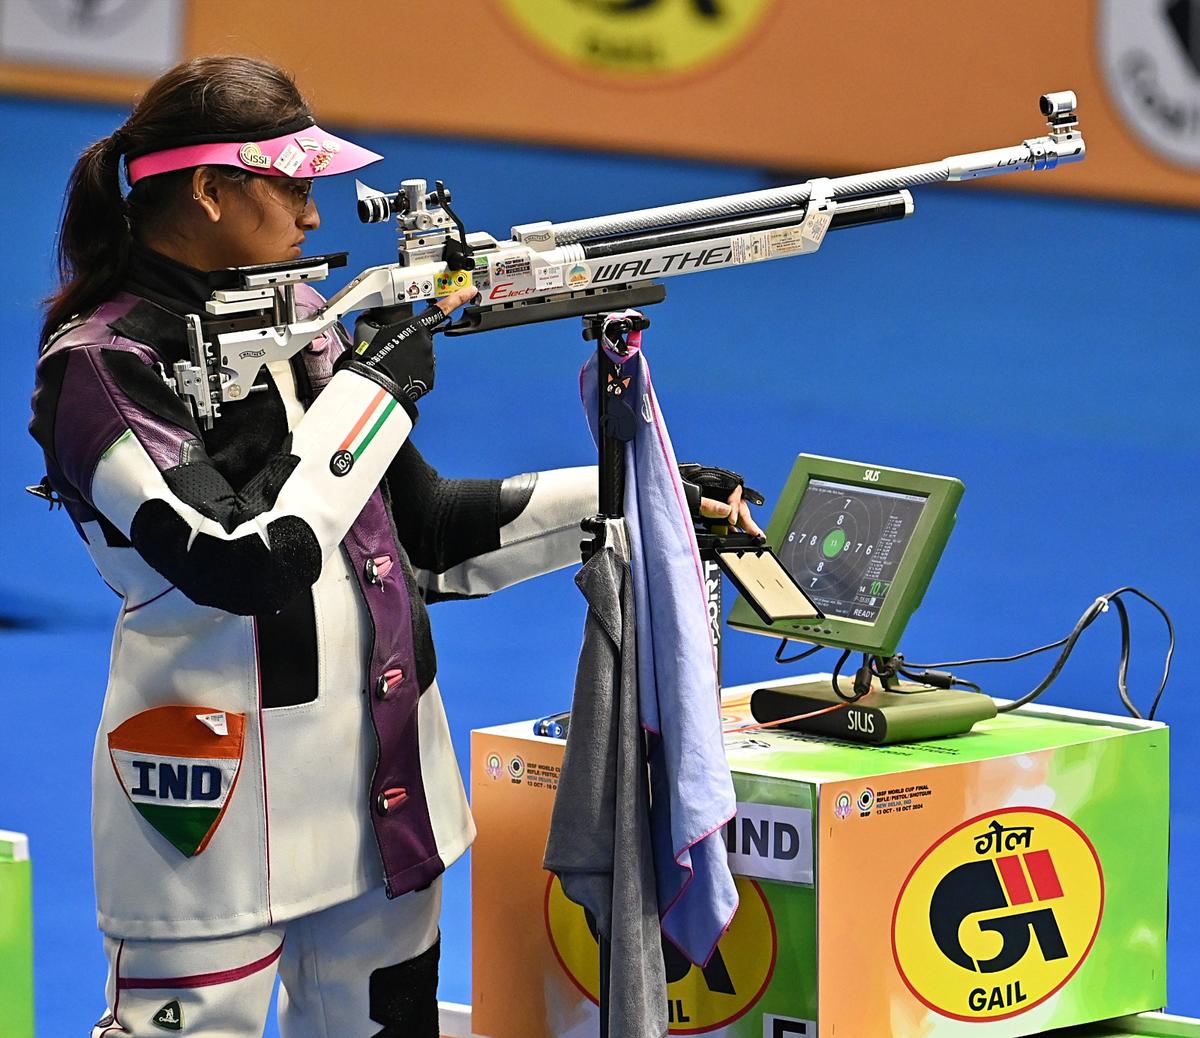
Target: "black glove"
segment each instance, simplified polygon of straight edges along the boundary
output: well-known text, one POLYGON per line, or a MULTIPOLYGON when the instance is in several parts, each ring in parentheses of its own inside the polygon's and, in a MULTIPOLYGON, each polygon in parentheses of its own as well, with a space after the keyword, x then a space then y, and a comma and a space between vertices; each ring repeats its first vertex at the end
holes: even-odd
POLYGON ((743 489, 743 498, 753 505, 761 506, 764 502, 763 494, 745 485, 742 476, 734 471, 692 463, 680 463, 678 466, 688 504, 694 518, 700 518, 700 503, 702 496, 724 502, 740 485, 743 489))
POLYGON ((434 387, 436 362, 432 332, 449 318, 435 305, 413 316, 408 305, 366 310, 355 323, 354 346, 340 357, 334 368, 348 367, 384 387, 405 408, 415 425, 418 416, 416 402, 434 387))

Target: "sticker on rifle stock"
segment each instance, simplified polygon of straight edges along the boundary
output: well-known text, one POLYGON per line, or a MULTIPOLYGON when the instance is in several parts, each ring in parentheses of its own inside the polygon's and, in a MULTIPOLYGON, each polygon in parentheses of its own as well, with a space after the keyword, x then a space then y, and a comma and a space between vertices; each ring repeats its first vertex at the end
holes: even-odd
POLYGON ((565 283, 564 270, 563 266, 559 264, 539 267, 535 270, 535 284, 538 291, 550 290, 563 287, 565 283))
POLYGON ((491 261, 491 273, 498 278, 508 277, 513 278, 529 275, 531 268, 531 261, 527 255, 517 255, 491 261))
POLYGON ((473 282, 471 273, 467 271, 447 271, 435 276, 435 294, 437 298, 442 298, 450 295, 457 290, 471 286, 473 282))
POLYGON ((770 258, 769 239, 766 232, 739 235, 731 239, 731 257, 733 263, 740 264, 756 262, 770 258))
POLYGON ((771 256, 787 255, 804 251, 806 243, 800 228, 791 227, 774 229, 769 232, 769 247, 771 256))

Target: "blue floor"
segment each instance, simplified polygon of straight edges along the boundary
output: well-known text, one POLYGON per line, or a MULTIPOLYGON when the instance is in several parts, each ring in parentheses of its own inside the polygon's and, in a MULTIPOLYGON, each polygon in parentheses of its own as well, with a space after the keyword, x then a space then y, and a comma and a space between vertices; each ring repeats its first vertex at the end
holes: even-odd
MULTIPOLYGON (((1189 213, 999 194, 962 185, 920 193, 912 221, 832 235, 819 256, 672 280, 646 340, 660 398, 680 455, 737 468, 773 500, 799 450, 955 475, 968 487, 946 555, 902 646, 915 659, 1004 654, 1060 637, 1097 595, 1127 583, 1146 589, 1171 610, 1179 635, 1174 675, 1159 715, 1174 727, 1169 1010, 1200 1016, 1200 899, 1185 867, 1200 851, 1196 756, 1189 748, 1200 714, 1193 684, 1198 626, 1196 534, 1200 521, 1195 301, 1200 262, 1200 217, 1189 213)), ((0 754, 0 826, 29 832, 34 860, 38 1011, 41 1035, 79 1034, 102 1012, 103 963, 93 915, 89 839, 89 765, 116 601, 98 580, 67 522, 19 492, 44 471, 24 428, 36 333, 35 301, 51 286, 50 248, 69 164, 84 144, 110 130, 120 117, 114 109, 0 99, 6 136, 39 140, 34 171, 0 195, 5 239, 27 251, 7 249, 2 305, 10 369, 0 386, 0 612, 25 624, 1 631, 7 752, 0 754)), ((437 389, 425 404, 416 441, 448 475, 494 475, 591 460, 591 450, 576 396, 576 372, 587 352, 571 322, 440 343, 437 389)), ((514 223, 568 218, 750 189, 765 183, 761 175, 740 169, 526 148, 380 137, 362 139, 389 157, 367 180, 392 186, 403 174, 447 178, 467 225, 505 237, 514 223)), ((480 602, 445 604, 432 610, 443 686, 464 768, 469 729, 549 712, 567 706, 582 621, 581 602, 568 574, 558 574, 480 602)), ((1111 615, 1092 626, 1046 701, 1119 713, 1115 684, 1118 628, 1111 615)), ((351 271, 389 259, 389 230, 356 224, 350 181, 318 186, 325 225, 308 241, 314 252, 351 249, 351 271)), ((470 1002, 469 868, 460 863, 448 877, 441 997, 470 1002)), ((1143 704, 1156 683, 1166 642, 1154 614, 1135 605, 1131 688, 1143 704)), ((727 642, 726 681, 732 685, 772 674, 770 642, 733 633, 727 642)), ((1038 664, 991 669, 981 680, 991 692, 1015 696, 1037 683, 1038 664)))

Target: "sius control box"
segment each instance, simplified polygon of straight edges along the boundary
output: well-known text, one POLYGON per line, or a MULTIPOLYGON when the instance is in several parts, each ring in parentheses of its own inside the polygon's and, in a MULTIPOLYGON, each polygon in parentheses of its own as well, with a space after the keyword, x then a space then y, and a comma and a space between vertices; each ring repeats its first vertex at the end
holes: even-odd
MULTIPOLYGON (((693 967, 673 951, 666 954, 671 1033, 733 1038, 832 1038, 836 1035, 1019 1036, 1161 1008, 1166 1002, 1166 913, 1168 837, 1168 732, 1162 724, 1045 708, 1029 708, 982 722, 968 735, 923 743, 873 747, 787 732, 737 729, 754 724, 747 703, 756 685, 726 690, 722 706, 740 813, 725 834, 742 905, 707 968, 693 967)), ((598 1033, 598 944, 582 910, 540 866, 565 743, 533 735, 531 722, 474 731, 471 754, 472 801, 479 832, 473 854, 473 1032, 487 1038, 571 1038, 598 1033)))

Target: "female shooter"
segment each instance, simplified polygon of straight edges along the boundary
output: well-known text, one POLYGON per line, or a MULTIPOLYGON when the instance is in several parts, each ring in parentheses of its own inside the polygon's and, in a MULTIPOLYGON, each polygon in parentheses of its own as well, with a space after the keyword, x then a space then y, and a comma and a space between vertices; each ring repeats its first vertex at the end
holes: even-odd
MULTIPOLYGON (((198 314, 210 333, 217 326, 204 307, 226 268, 294 259, 320 218, 310 192, 314 178, 348 172, 380 157, 320 128, 289 76, 267 63, 224 56, 183 63, 156 80, 118 131, 87 149, 73 171, 59 245, 62 285, 47 306, 30 429, 46 452, 47 486, 61 498, 103 578, 123 598, 93 762, 94 855, 98 916, 108 962, 107 1011, 92 1036, 157 1035, 164 1029, 224 1036, 261 1035, 275 976, 281 976, 280 1028, 286 1036, 435 1036, 440 875, 474 837, 440 696, 426 603, 440 597, 475 596, 578 561, 579 519, 595 511, 595 471, 586 467, 491 480, 443 480, 409 441, 420 397, 434 384, 433 330, 474 292, 464 290, 375 337, 367 352, 349 351, 343 335, 325 334, 290 360, 265 366, 249 399, 227 406, 212 430, 202 430, 167 382, 174 363, 187 356, 186 314, 198 314)), ((752 529, 738 489, 729 502, 704 502, 708 514, 738 516, 752 529)), ((315 290, 297 286, 300 317, 322 305, 315 290)))

